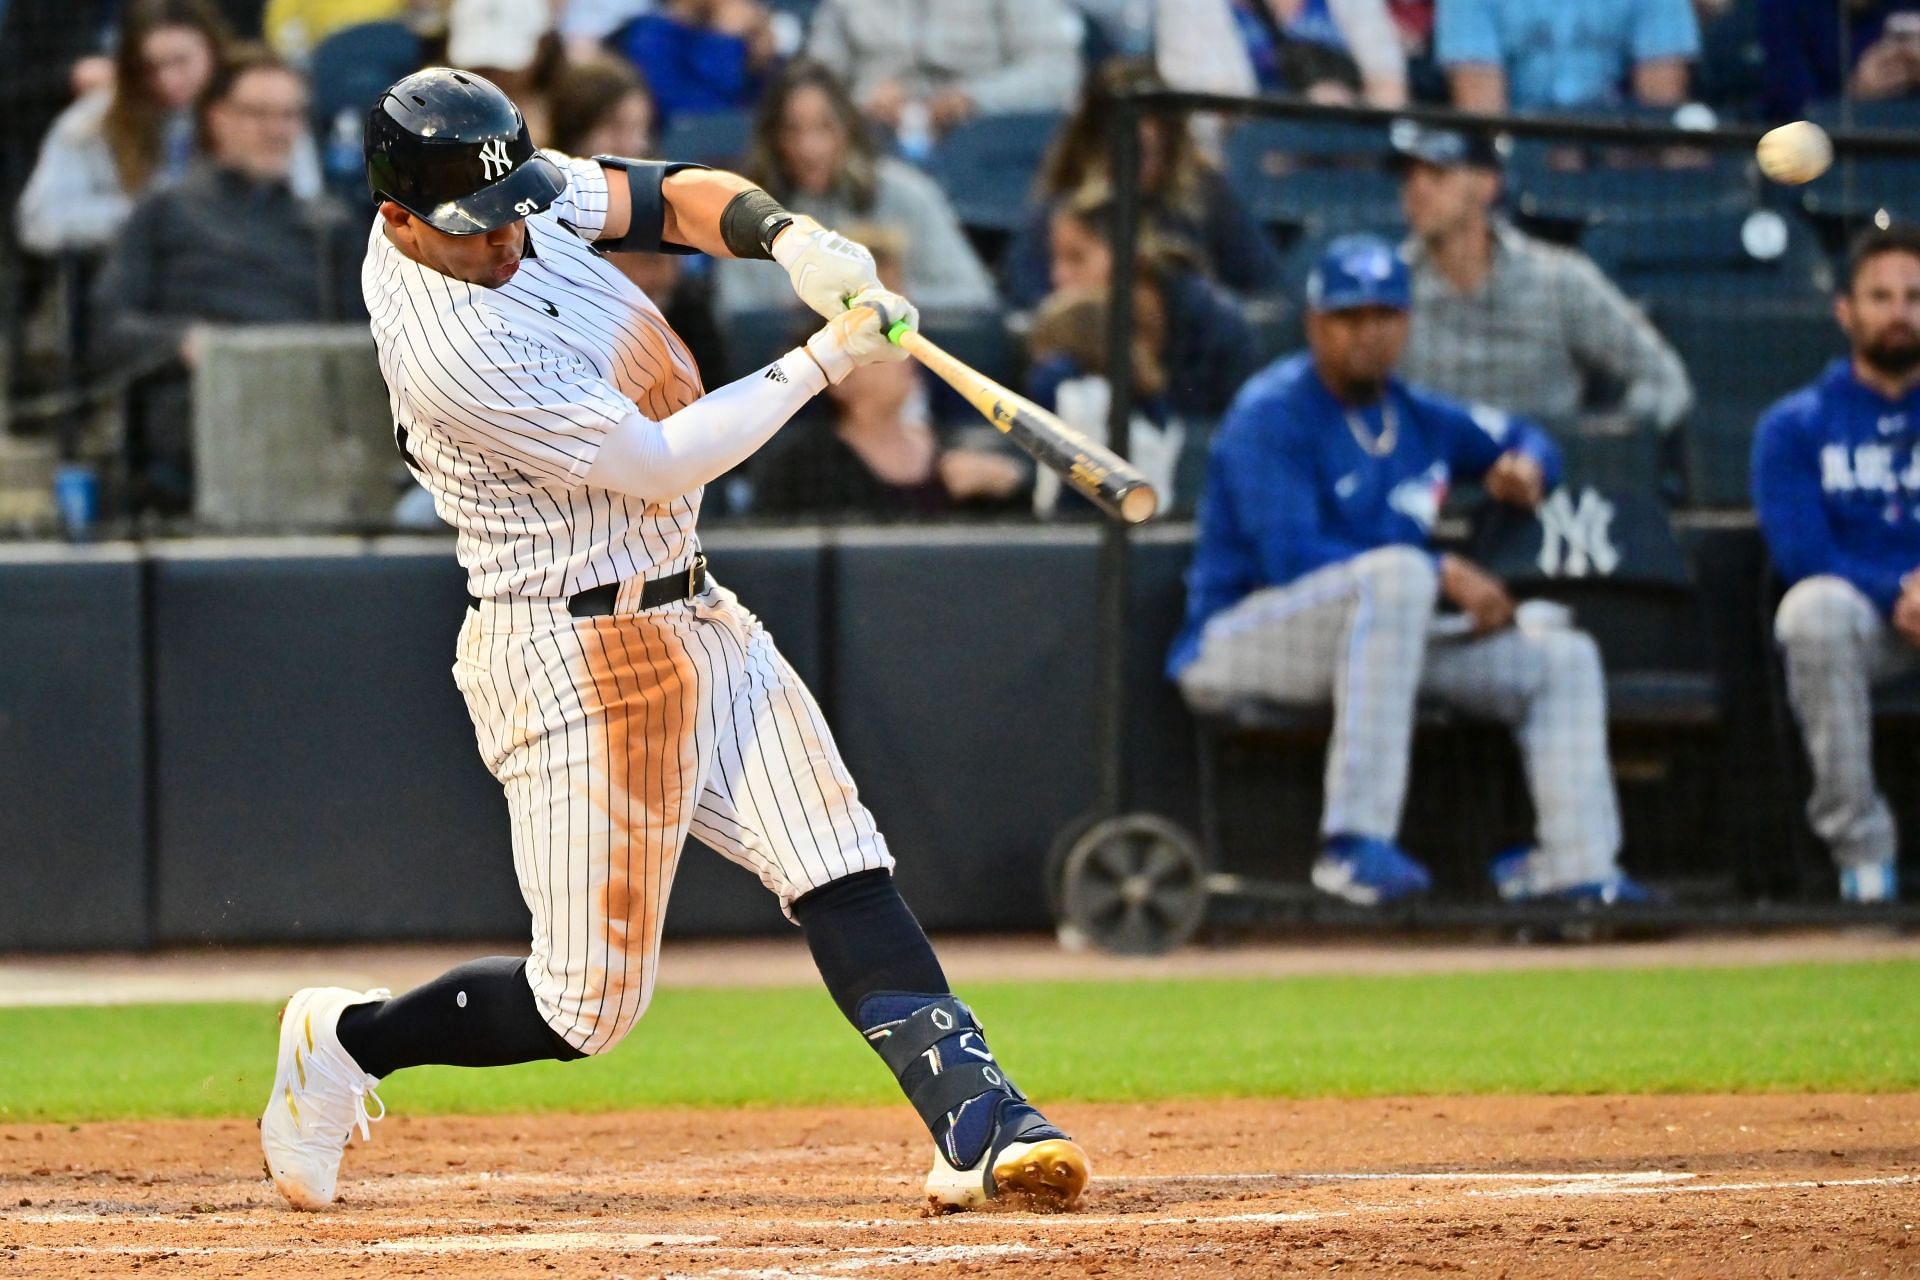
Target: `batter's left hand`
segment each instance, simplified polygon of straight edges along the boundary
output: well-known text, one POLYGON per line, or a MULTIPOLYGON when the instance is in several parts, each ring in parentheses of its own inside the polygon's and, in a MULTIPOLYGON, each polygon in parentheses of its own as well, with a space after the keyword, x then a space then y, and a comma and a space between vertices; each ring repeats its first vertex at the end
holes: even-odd
POLYGON ((917 326, 918 310, 905 298, 877 287, 852 298, 848 307, 810 338, 806 344, 807 351, 819 363, 831 384, 838 385, 856 368, 869 364, 907 360, 907 350, 891 341, 887 334, 893 325, 903 320, 911 327, 917 326))
POLYGON ((1529 509, 1538 508, 1544 497, 1544 473, 1538 461, 1527 455, 1516 451, 1503 454, 1488 471, 1483 482, 1488 495, 1498 501, 1529 509))
POLYGON ((867 248, 823 227, 811 218, 801 215, 779 234, 772 246, 773 258, 787 271, 798 296, 817 313, 830 319, 847 310, 851 298, 867 290, 880 288, 874 259, 867 248))

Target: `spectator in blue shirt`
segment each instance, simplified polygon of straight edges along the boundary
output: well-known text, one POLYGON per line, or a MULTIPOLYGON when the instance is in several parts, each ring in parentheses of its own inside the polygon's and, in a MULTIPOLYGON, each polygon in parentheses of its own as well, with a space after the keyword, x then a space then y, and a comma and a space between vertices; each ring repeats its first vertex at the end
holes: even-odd
POLYGON ((677 115, 748 109, 756 102, 777 55, 768 10, 757 0, 667 0, 618 31, 611 41, 640 70, 653 94, 662 124, 669 123, 677 115))
POLYGON ((1487 112, 1587 109, 1615 105, 1626 99, 1649 105, 1674 105, 1686 100, 1689 62, 1698 55, 1700 42, 1696 17, 1690 0, 1442 0, 1437 9, 1435 36, 1437 59, 1447 71, 1456 108, 1487 112))
POLYGON ((1814 383, 1769 408, 1757 427, 1752 466, 1753 497, 1775 569, 1790 586, 1775 615, 1775 634, 1784 654, 1789 696, 1801 727, 1814 778, 1807 816, 1838 864, 1842 897, 1852 902, 1890 901, 1897 893, 1895 825, 1872 773, 1870 686, 1920 668, 1920 227, 1899 226, 1867 232, 1855 242, 1835 315, 1852 348, 1814 383))
POLYGON ((1409 333, 1410 272, 1388 243, 1370 235, 1336 239, 1315 267, 1308 282, 1307 353, 1281 360, 1254 377, 1237 397, 1212 446, 1183 625, 1168 666, 1190 704, 1205 711, 1250 698, 1333 708, 1334 726, 1326 768, 1323 850, 1311 873, 1316 889, 1368 906, 1425 891, 1429 873, 1397 844, 1417 695, 1439 699, 1510 724, 1524 758, 1538 819, 1538 845, 1496 857, 1492 878, 1505 899, 1552 897, 1613 903, 1646 897, 1617 867, 1620 827, 1607 753, 1605 687, 1597 648, 1550 607, 1517 607, 1498 579, 1459 556, 1430 549, 1434 522, 1453 478, 1480 479, 1491 499, 1533 508, 1560 477, 1559 452, 1539 429, 1490 409, 1470 409, 1403 383, 1392 374, 1409 333), (1435 616, 1442 600, 1460 609, 1459 616, 1435 616))

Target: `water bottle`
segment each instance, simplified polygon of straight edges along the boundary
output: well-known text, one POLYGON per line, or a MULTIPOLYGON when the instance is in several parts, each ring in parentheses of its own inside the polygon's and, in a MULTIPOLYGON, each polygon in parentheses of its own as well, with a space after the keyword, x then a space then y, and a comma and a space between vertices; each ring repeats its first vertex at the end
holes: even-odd
POLYGON ((63 464, 56 467, 53 474, 53 493, 56 509, 64 532, 71 541, 85 541, 91 537, 98 516, 99 488, 97 475, 91 467, 84 464, 63 464))
POLYGON ((930 110, 926 103, 914 100, 902 104, 896 135, 896 146, 901 156, 916 165, 924 165, 930 156, 933 148, 933 136, 930 110))
POLYGON ((362 124, 358 113, 352 107, 343 107, 334 118, 324 156, 324 164, 330 188, 343 193, 364 187, 364 169, 362 124))

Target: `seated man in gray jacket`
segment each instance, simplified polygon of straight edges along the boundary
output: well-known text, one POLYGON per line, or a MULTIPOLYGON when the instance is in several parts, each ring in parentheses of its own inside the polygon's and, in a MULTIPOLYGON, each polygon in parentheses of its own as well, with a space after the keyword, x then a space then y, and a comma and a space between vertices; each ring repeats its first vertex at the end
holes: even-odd
POLYGON ((1080 22, 1061 0, 826 0, 814 14, 806 52, 844 79, 864 114, 879 125, 906 135, 930 128, 940 133, 978 114, 1064 110, 1077 93, 1082 73, 1079 52, 1080 22))
POLYGON ((265 50, 243 51, 216 72, 197 109, 208 159, 179 185, 143 199, 113 245, 95 287, 95 359, 108 373, 135 380, 128 434, 136 504, 169 514, 185 512, 191 501, 189 380, 209 325, 307 322, 361 318, 365 314, 358 285, 359 235, 339 207, 325 198, 301 199, 288 186, 294 155, 305 128, 308 90, 300 74, 265 50))

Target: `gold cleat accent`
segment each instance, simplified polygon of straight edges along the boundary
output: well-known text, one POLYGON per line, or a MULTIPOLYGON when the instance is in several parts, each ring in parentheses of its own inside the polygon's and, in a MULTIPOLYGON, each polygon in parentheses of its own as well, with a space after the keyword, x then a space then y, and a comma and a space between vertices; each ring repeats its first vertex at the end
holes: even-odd
POLYGON ((1071 1139, 1052 1138, 1032 1143, 1012 1143, 994 1163, 991 1172, 997 1197, 1025 1199, 1035 1206, 1069 1211, 1077 1206, 1090 1178, 1089 1162, 1085 1151, 1071 1139))

